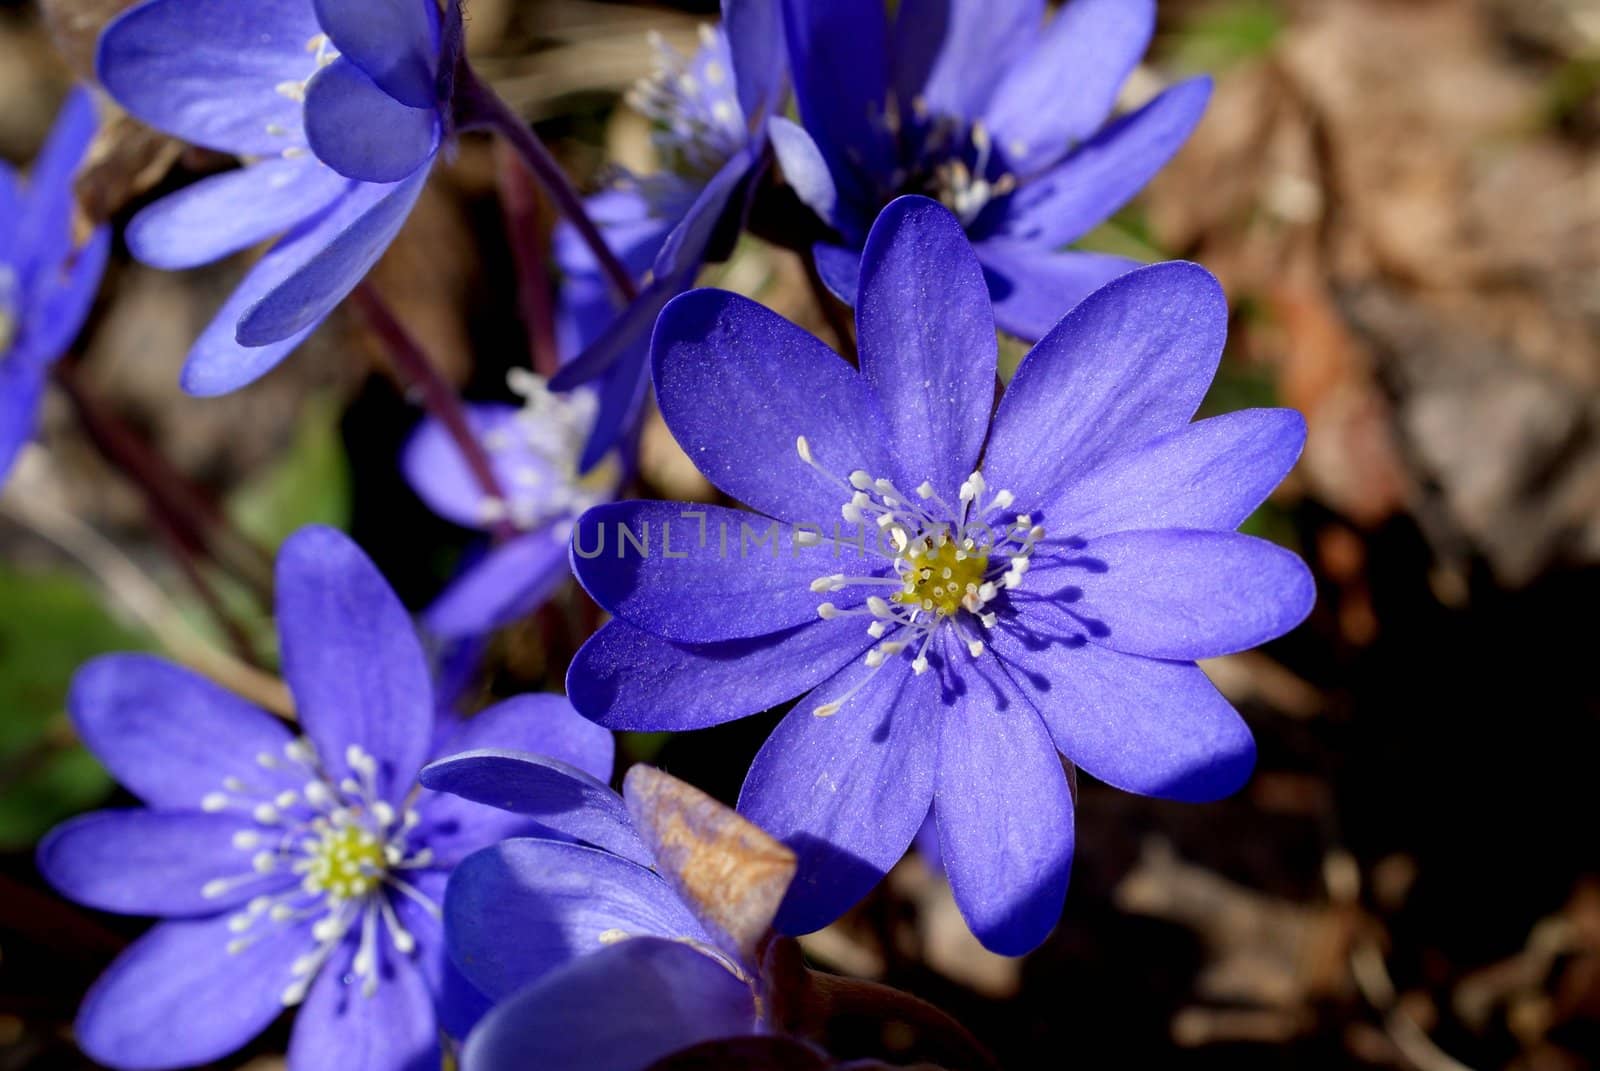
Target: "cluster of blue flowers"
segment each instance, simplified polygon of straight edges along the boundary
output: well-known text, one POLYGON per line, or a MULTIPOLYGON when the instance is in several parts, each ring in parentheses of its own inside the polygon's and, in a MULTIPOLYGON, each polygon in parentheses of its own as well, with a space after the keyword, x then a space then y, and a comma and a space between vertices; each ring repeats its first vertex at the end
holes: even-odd
MULTIPOLYGON (((295 1007, 289 1067, 419 1071, 455 1058, 466 1070, 834 1066, 814 1030, 827 1002, 787 938, 831 924, 864 897, 928 827, 961 913, 984 946, 1012 956, 1037 948, 1061 917, 1073 857, 1075 769, 1130 792, 1198 803, 1234 793, 1254 768, 1252 733, 1195 662, 1255 647, 1294 628, 1312 608, 1314 581, 1292 553, 1236 531, 1297 462, 1306 428, 1294 411, 1263 408, 1194 420, 1221 358, 1229 314, 1218 282, 1193 263, 1147 266, 1069 248, 1146 185, 1200 121, 1209 84, 1185 82, 1114 118, 1121 89, 1153 35, 1155 0, 902 0, 746 0, 729 0, 693 55, 659 44, 657 69, 628 100, 651 122, 661 169, 578 199, 470 68, 455 0, 142 0, 105 27, 97 56, 100 85, 129 113, 164 132, 241 160, 139 211, 123 231, 132 256, 164 270, 199 266, 271 239, 273 243, 191 349, 181 386, 195 396, 235 391, 281 362, 353 291, 399 232, 439 158, 466 129, 506 135, 570 216, 556 235, 558 374, 512 376, 521 404, 457 404, 422 421, 396 464, 430 509, 494 539, 416 623, 357 546, 332 529, 302 529, 278 553, 275 608, 294 725, 152 656, 109 656, 80 670, 69 709, 81 739, 144 807, 91 813, 59 827, 38 849, 39 870, 66 897, 101 910, 160 918, 87 993, 76 1038, 94 1060, 129 1071, 198 1065, 231 1053, 295 1007), (565 695, 523 695, 466 718, 433 676, 428 650, 517 621, 575 577, 608 617, 571 661, 565 695), (614 792, 612 730, 690 731, 792 704, 747 773, 736 813, 655 769, 635 765, 614 792), (693 284, 746 231, 792 248, 855 317, 854 361, 749 298, 693 284), (728 504, 629 500, 639 428, 653 397, 670 432, 728 504), (1034 345, 1001 388, 999 333, 1034 345)), ((47 374, 88 315, 110 239, 74 228, 71 178, 96 125, 90 96, 77 93, 26 183, 0 169, 0 468, 30 435, 47 374)), ((958 1026, 943 1056, 963 1064, 958 1026)))

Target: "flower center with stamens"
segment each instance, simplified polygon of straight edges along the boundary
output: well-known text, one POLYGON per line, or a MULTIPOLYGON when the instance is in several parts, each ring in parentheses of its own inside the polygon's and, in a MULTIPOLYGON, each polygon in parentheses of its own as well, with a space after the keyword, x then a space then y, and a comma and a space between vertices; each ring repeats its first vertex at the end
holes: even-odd
MULTIPOLYGON (((316 74, 339 58, 340 54, 326 34, 318 33, 307 41, 305 51, 312 56, 313 66, 304 79, 297 81, 285 81, 277 84, 274 89, 279 96, 299 104, 304 104, 309 83, 316 74)), ((270 136, 287 138, 296 132, 278 122, 267 123, 266 130, 270 136)), ((308 155, 310 149, 297 143, 282 150, 282 157, 293 159, 308 155)))
POLYGON ((319 838, 312 841, 306 851, 307 859, 302 886, 309 893, 325 893, 330 901, 352 900, 366 896, 380 885, 386 862, 382 844, 370 829, 354 824, 337 827, 330 826, 322 830, 319 838))
POLYGON ((1009 196, 1017 187, 1017 176, 1011 172, 1002 152, 998 151, 986 126, 980 121, 969 122, 957 116, 931 114, 926 101, 918 98, 912 102, 909 116, 904 116, 895 97, 890 96, 882 114, 873 113, 873 123, 891 143, 890 152, 899 163, 881 192, 885 202, 901 194, 922 194, 940 201, 968 227, 975 223, 991 203, 1009 196))
POLYGON ((505 500, 487 496, 479 504, 481 522, 488 526, 506 521, 521 531, 528 531, 562 517, 575 517, 589 508, 608 500, 619 476, 616 458, 607 457, 585 474, 578 471, 578 463, 599 409, 595 393, 583 388, 564 395, 551 392, 543 378, 524 369, 514 369, 507 377, 511 390, 523 398, 523 406, 510 421, 500 425, 484 436, 484 444, 501 476, 505 500))
MULTIPOLYGON (((818 615, 826 620, 848 616, 870 617, 867 633, 880 641, 866 654, 865 663, 875 670, 906 651, 915 651, 910 667, 918 675, 930 669, 929 648, 941 628, 952 629, 974 659, 985 653, 985 635, 999 620, 990 604, 1023 583, 1036 544, 1046 535, 1029 514, 1010 514, 1015 495, 1006 490, 990 491, 981 472, 974 472, 960 485, 955 506, 947 502, 927 480, 909 496, 891 481, 859 470, 841 478, 817 461, 805 436, 796 440, 800 458, 830 482, 843 486, 850 496, 840 509, 844 520, 888 540, 888 548, 867 548, 864 536, 860 546, 890 562, 889 570, 859 576, 837 573, 817 578, 810 586, 816 594, 891 588, 887 595, 869 594, 862 603, 843 609, 832 600, 819 604, 818 615)), ((817 716, 835 713, 867 681, 864 677, 850 692, 815 709, 817 716)), ((820 540, 796 540, 804 547, 820 540)))
POLYGON ((961 609, 963 599, 976 592, 985 579, 988 569, 988 556, 980 552, 966 552, 941 529, 929 539, 913 545, 921 551, 914 558, 903 553, 897 567, 903 579, 904 587, 892 596, 892 600, 905 606, 916 607, 942 617, 951 617, 961 609))
POLYGON ((308 922, 312 948, 293 962, 290 982, 281 995, 285 1005, 299 1004, 330 955, 353 934, 358 943, 351 969, 367 997, 378 987, 381 932, 398 955, 410 955, 416 948, 415 938, 400 921, 392 897, 406 896, 437 917, 440 907, 402 876, 407 871, 433 866, 432 850, 412 843, 421 818, 410 808, 399 811, 378 793, 376 758, 357 746, 348 747, 344 758, 351 775, 331 779, 308 739, 289 742, 281 753, 263 752, 255 759, 262 772, 259 784, 232 776, 200 802, 204 812, 246 815, 253 825, 234 834, 233 847, 248 856, 248 866, 235 876, 209 880, 200 892, 214 900, 255 884, 279 890, 255 896, 228 919, 230 953, 237 954, 258 941, 283 938, 275 928, 308 922))
POLYGON ((626 97, 629 105, 652 123, 651 139, 661 170, 648 176, 630 176, 628 181, 640 192, 658 218, 674 218, 687 210, 701 187, 747 142, 746 118, 739 103, 733 79, 731 49, 723 31, 704 24, 700 28, 701 47, 690 57, 682 54, 656 32, 649 36, 654 53, 652 74, 640 80, 626 97))

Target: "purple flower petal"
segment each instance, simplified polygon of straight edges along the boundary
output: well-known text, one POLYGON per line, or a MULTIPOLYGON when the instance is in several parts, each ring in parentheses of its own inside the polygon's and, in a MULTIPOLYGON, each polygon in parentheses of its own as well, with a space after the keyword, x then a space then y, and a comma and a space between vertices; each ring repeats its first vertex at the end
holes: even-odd
POLYGON ((180 270, 206 264, 289 230, 324 210, 352 187, 349 181, 309 158, 270 158, 221 175, 206 178, 160 200, 136 215, 125 232, 130 252, 144 264, 168 270, 180 270))
POLYGON ((708 727, 762 711, 813 688, 874 643, 857 618, 840 618, 812 623, 757 639, 679 646, 619 621, 609 622, 585 643, 569 668, 566 683, 568 695, 580 713, 611 729, 677 731, 708 727))
POLYGON ((228 949, 240 936, 229 928, 229 914, 206 919, 162 922, 124 951, 88 991, 75 1024, 75 1041, 96 1062, 118 1068, 153 1069, 206 1064, 232 1052, 259 1033, 284 1011, 282 996, 291 981, 291 962, 314 946, 309 922, 278 926, 233 952, 228 949))
POLYGON ((1139 262, 1124 257, 1094 253, 1055 250, 999 239, 980 241, 974 249, 982 263, 998 326, 1008 333, 1030 342, 1044 337, 1079 302, 1113 280, 1141 266, 1139 262))
POLYGON ((120 104, 139 119, 171 135, 219 151, 249 155, 275 155, 299 142, 301 103, 276 87, 301 84, 316 72, 318 60, 307 44, 322 33, 307 0, 261 0, 243 6, 235 0, 150 0, 126 11, 105 28, 99 42, 97 69, 101 83, 120 104))
POLYGON ((1194 663, 1165 661, 1118 653, 1096 644, 1025 635, 1023 631, 1002 627, 989 632, 993 653, 1006 663, 1012 678, 1043 718, 1057 748, 1089 774, 1124 791, 1189 802, 1208 802, 1231 794, 1247 780, 1254 766, 1256 750, 1250 730, 1194 663))
POLYGON ((703 186, 682 218, 668 233, 652 269, 658 277, 686 275, 680 290, 692 285, 692 277, 705 259, 709 245, 718 231, 727 210, 757 162, 749 149, 742 149, 732 155, 703 186))
POLYGON ((631 1071, 640 1071, 678 1050, 721 1037, 748 1035, 759 1029, 753 990, 711 957, 679 943, 645 938, 627 941, 583 959, 504 1002, 491 1013, 469 1039, 461 1057, 464 1071, 631 1071))
MULTIPOLYGON (((428 797, 428 839, 443 860, 456 860, 472 847, 460 833, 448 827, 452 821, 469 833, 485 824, 466 809, 502 811, 518 817, 523 826, 531 820, 545 829, 649 867, 652 856, 639 838, 621 798, 601 781, 564 762, 529 753, 482 749, 451 755, 427 766, 421 776, 422 783, 435 792, 450 795, 428 797)), ((526 830, 520 835, 539 836, 538 830, 526 830)))
POLYGON ((234 843, 237 834, 252 834, 256 826, 246 815, 208 814, 196 811, 166 812, 142 810, 95 811, 56 827, 39 845, 36 858, 41 873, 62 896, 100 910, 139 915, 174 916, 212 915, 294 881, 283 874, 257 876, 252 869, 253 842, 241 848, 234 843))
POLYGON ((432 109, 436 106, 441 27, 438 5, 428 0, 312 0, 318 21, 340 53, 388 95, 413 109, 432 109))
POLYGON ((349 760, 350 750, 360 748, 376 761, 376 783, 379 796, 397 804, 409 791, 426 756, 433 719, 431 680, 421 647, 406 610, 375 566, 349 538, 329 528, 309 527, 296 532, 280 549, 277 564, 277 608, 284 676, 295 699, 301 723, 316 747, 321 765, 334 781, 357 774, 349 760))
MULTIPOLYGON (((419 108, 406 105, 379 87, 354 62, 342 57, 319 71, 307 88, 305 111, 306 139, 318 159, 343 176, 364 182, 391 183, 405 179, 431 158, 438 148, 441 132, 437 113, 430 107, 419 108)), ((411 0, 410 7, 423 7, 423 0, 411 0)))
MULTIPOLYGON (((1059 756, 1038 714, 994 662, 976 663, 977 672, 961 674, 966 688, 940 716, 938 774, 933 810, 939 832, 940 854, 963 918, 986 948, 1003 955, 1024 955, 1043 941, 1060 917, 1069 878, 1074 845, 1073 800, 1059 756)), ((948 643, 951 662, 968 658, 958 643, 948 643)))
MULTIPOLYGON (((1020 63, 1027 64, 1030 47, 1038 42, 1046 8, 1044 0, 902 0, 895 24, 895 84, 901 101, 924 100, 931 114, 975 118, 981 116, 997 84, 1020 63)), ((1032 102, 1041 112, 1067 107, 1077 93, 1077 67, 1055 67, 1055 80, 1032 102), (1060 89, 1065 78, 1074 78, 1072 93, 1064 94, 1060 89), (1040 100, 1051 101, 1050 108, 1038 108, 1040 100)))
POLYGON ((854 0, 783 0, 784 30, 790 57, 791 76, 800 117, 826 158, 837 183, 849 185, 848 199, 865 200, 864 175, 887 174, 890 169, 889 145, 877 126, 889 84, 888 16, 881 8, 854 0))
POLYGON ((479 635, 519 619, 543 604, 568 579, 569 540, 565 524, 557 524, 508 541, 489 550, 484 557, 457 577, 426 611, 422 617, 430 633, 448 639, 479 635))
POLYGON ((787 65, 779 0, 721 0, 722 29, 728 41, 736 92, 742 113, 751 123, 761 123, 774 117, 781 105, 781 98, 786 85, 787 65))
POLYGON ((823 221, 831 221, 837 208, 838 191, 828 165, 815 141, 802 127, 781 115, 770 119, 768 128, 771 144, 785 183, 791 188, 802 203, 813 210, 823 221))
POLYGON ((82 248, 70 254, 64 262, 42 266, 34 277, 32 290, 13 349, 4 359, 9 363, 29 363, 39 365, 53 363, 68 349, 81 330, 97 296, 111 245, 110 227, 95 228, 82 248))
POLYGON ((67 705, 79 737, 118 781, 152 807, 197 810, 207 794, 221 790, 225 780, 232 777, 253 785, 271 781, 274 775, 256 762, 258 755, 280 757, 293 735, 283 723, 186 669, 147 655, 119 654, 100 657, 81 668, 74 680, 67 705))
MULTIPOLYGON (((599 382, 599 403, 591 432, 578 461, 579 471, 589 471, 637 429, 649 388, 648 364, 649 350, 647 333, 641 330, 599 382)), ((659 307, 672 295, 683 290, 679 279, 664 279, 649 287, 636 305, 642 308, 659 307)), ((632 309, 618 323, 633 315, 632 309)))
POLYGON ((310 335, 318 323, 309 323, 302 330, 270 345, 252 346, 241 344, 237 339, 239 319, 288 280, 309 269, 315 258, 346 230, 351 228, 388 199, 391 188, 369 184, 353 184, 349 192, 335 201, 326 211, 304 222, 278 242, 249 272, 191 349, 182 376, 182 386, 190 395, 209 396, 224 394, 248 384, 267 372, 310 335))
MULTIPOLYGON (((460 447, 441 422, 430 416, 422 420, 402 451, 401 466, 407 482, 433 513, 464 527, 482 529, 490 528, 483 515, 484 492, 464 459, 460 447)), ((467 403, 464 408, 472 431, 479 440, 506 439, 506 448, 490 450, 490 459, 502 487, 515 487, 514 478, 521 469, 532 468, 541 478, 550 478, 547 463, 522 446, 523 438, 514 434, 521 407, 502 403, 467 403)))
POLYGON ((799 868, 778 916, 776 928, 790 934, 810 932, 832 922, 862 898, 904 854, 928 810, 934 789, 939 717, 948 715, 941 707, 937 674, 911 675, 907 658, 895 658, 875 672, 859 661, 808 695, 783 720, 755 758, 739 798, 739 812, 796 851, 799 868), (860 687, 833 716, 817 716, 816 708, 844 697, 860 687))
POLYGON ((858 251, 826 243, 816 243, 811 250, 820 277, 828 291, 852 308, 856 303, 860 277, 861 257, 858 251))
POLYGON ((690 455, 702 472, 728 494, 763 513, 796 523, 829 524, 852 493, 842 480, 855 468, 878 474, 894 471, 885 433, 886 417, 865 379, 817 339, 756 302, 727 292, 702 288, 673 300, 660 315, 654 338, 654 377, 663 416, 679 442, 694 444, 690 455), (804 463, 797 452, 797 438, 805 436, 817 461, 842 478, 837 483, 804 463))
MULTIPOLYGON (((394 896, 391 901, 399 921, 416 939, 417 947, 415 962, 423 973, 433 997, 439 1026, 452 1038, 462 1040, 490 1008, 493 1003, 471 984, 449 958, 441 919, 411 896, 394 896)), ((436 868, 408 875, 411 885, 434 905, 443 905, 449 872, 436 868)))
POLYGON ((476 853, 458 865, 450 880, 445 905, 445 927, 452 956, 467 978, 486 994, 499 1000, 576 958, 594 953, 616 940, 651 936, 693 940, 709 946, 711 939, 663 879, 644 866, 592 848, 544 839, 513 839, 476 853))
POLYGON ((1305 421, 1297 411, 1286 409, 1242 410, 1189 425, 1146 444, 1142 449, 1113 457, 1070 486, 1049 510, 1064 534, 1087 538, 1119 530, 1184 528, 1233 530, 1252 514, 1294 466, 1306 439, 1305 421))
MULTIPOLYGON (((1315 582, 1303 562, 1293 553, 1267 541, 1233 532, 1181 530, 1124 532, 1092 539, 1081 555, 1098 563, 1095 572, 1081 580, 1085 595, 1081 612, 1098 623, 1089 635, 1094 642, 1125 653, 1177 660, 1194 660, 1247 650, 1289 631, 1305 618, 1315 601, 1315 582)), ((1048 584, 1049 566, 1039 569, 1038 579, 1048 584)), ((1030 571, 1029 586, 1037 579, 1030 571)))
MULTIPOLYGON (((817 578, 842 572, 856 577, 883 571, 885 559, 862 555, 854 548, 836 556, 826 541, 809 547, 796 540, 797 529, 760 515, 711 505, 636 500, 598 506, 581 516, 573 533, 573 568, 578 580, 601 607, 630 624, 673 642, 702 643, 762 636, 818 619, 820 597, 810 586, 817 578)), ((842 605, 865 599, 858 587, 837 598, 842 605)))
POLYGON ((348 939, 319 973, 295 1019, 287 1058, 298 1071, 419 1071, 440 1066, 441 1052, 433 998, 420 965, 413 956, 399 955, 381 934, 378 939, 379 986, 368 996, 351 968, 358 946, 348 939))
MULTIPOLYGON (((1122 207, 1160 171, 1182 146, 1202 117, 1211 92, 1210 79, 1198 78, 1172 87, 1135 112, 1112 123, 1043 174, 1022 184, 1009 202, 1002 234, 1044 248, 1056 248, 1077 240, 1122 207)), ((1051 114, 1051 108, 1034 108, 1037 114, 1051 114)))
POLYGON ((907 196, 893 201, 875 221, 863 253, 856 315, 861 371, 880 399, 887 424, 885 431, 907 494, 926 479, 948 501, 955 502, 959 487, 975 469, 988 429, 996 388, 997 350, 995 324, 983 272, 959 221, 947 208, 925 197, 907 196))
POLYGON ((983 468, 990 486, 1012 490, 1022 510, 1044 507, 1055 494, 1114 453, 1127 450, 1187 424, 1210 385, 1224 346, 1228 309, 1219 285, 1203 268, 1185 262, 1151 266, 1119 278, 1079 304, 1026 356, 1001 400, 992 428, 983 468))
POLYGON ((91 92, 81 86, 70 93, 62 105, 43 148, 30 169, 24 212, 16 222, 15 246, 8 246, 5 259, 24 274, 53 267, 70 253, 73 243, 73 221, 75 206, 74 177, 100 124, 91 92))
POLYGON ((21 449, 33 438, 37 426, 38 412, 45 385, 43 371, 34 361, 18 360, 13 353, 9 359, 0 359, 0 485, 4 482, 21 449))
POLYGON ((1155 27, 1155 0, 1068 0, 1040 37, 1035 35, 1036 46, 1020 62, 1007 65, 983 116, 1018 173, 1030 173, 1057 160, 1064 151, 1094 134, 1110 114, 1122 86, 1147 48, 1155 27))
POLYGON ((339 231, 295 271, 246 312, 238 324, 237 340, 241 346, 264 346, 288 339, 317 324, 350 293, 383 254, 398 233, 426 183, 429 167, 419 167, 409 178, 388 188, 369 210, 339 231))
POLYGON ((0 248, 12 249, 18 247, 16 238, 25 208, 26 201, 21 178, 8 162, 0 160, 0 248))
POLYGON ((462 727, 438 753, 444 755, 483 749, 519 751, 559 760, 582 770, 602 782, 608 782, 612 777, 615 748, 613 734, 579 715, 565 696, 542 693, 516 696, 496 704, 467 719, 462 727))

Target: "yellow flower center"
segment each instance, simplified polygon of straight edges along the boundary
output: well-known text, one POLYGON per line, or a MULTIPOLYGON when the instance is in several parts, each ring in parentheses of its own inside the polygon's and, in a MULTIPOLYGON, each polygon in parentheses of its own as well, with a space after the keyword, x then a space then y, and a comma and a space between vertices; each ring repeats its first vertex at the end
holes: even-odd
POLYGON ((374 891, 381 882, 386 868, 386 862, 383 842, 373 833, 360 825, 330 825, 313 844, 308 845, 306 866, 301 885, 309 893, 326 893, 330 901, 358 900, 374 891))
POLYGON ((945 617, 952 617, 960 610, 967 595, 976 593, 985 580, 989 562, 986 554, 964 550, 944 532, 940 532, 931 551, 922 543, 913 543, 899 557, 906 567, 902 570, 903 588, 892 596, 893 601, 945 617))

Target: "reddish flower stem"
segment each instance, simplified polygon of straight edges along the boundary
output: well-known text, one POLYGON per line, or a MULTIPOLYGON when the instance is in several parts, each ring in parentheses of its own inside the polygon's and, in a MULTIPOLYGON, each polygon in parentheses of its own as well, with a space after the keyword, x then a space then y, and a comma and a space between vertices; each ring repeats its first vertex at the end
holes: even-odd
POLYGON ((188 551, 201 550, 254 594, 265 607, 272 603, 273 569, 271 556, 246 535, 234 528, 209 498, 148 444, 90 389, 71 360, 63 360, 54 366, 54 379, 71 403, 81 426, 97 450, 138 488, 163 530, 188 551))
POLYGON ((534 370, 547 379, 561 366, 555 331, 555 318, 549 274, 541 241, 540 216, 533 176, 515 152, 502 146, 496 154, 498 187, 507 225, 507 237, 516 264, 519 308, 527 335, 530 355, 534 370))
MULTIPOLYGON (((371 284, 364 282, 353 292, 353 298, 374 331, 385 344, 397 371, 404 381, 419 392, 425 409, 438 421, 455 444, 483 494, 501 503, 508 502, 484 445, 473 431, 465 408, 455 389, 444 379, 415 338, 396 316, 388 304, 371 284)), ((495 536, 501 540, 514 534, 507 520, 495 524, 495 536)))
POLYGON ((612 250, 588 213, 580 196, 536 133, 488 86, 478 77, 469 64, 461 62, 456 73, 455 91, 456 127, 461 130, 487 129, 497 133, 509 143, 591 250, 622 304, 632 302, 638 295, 637 283, 612 250))

